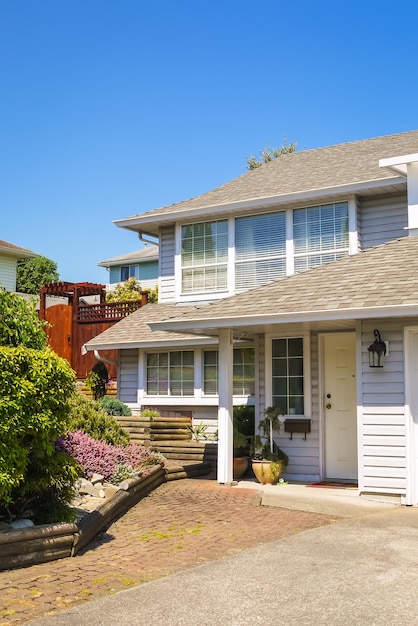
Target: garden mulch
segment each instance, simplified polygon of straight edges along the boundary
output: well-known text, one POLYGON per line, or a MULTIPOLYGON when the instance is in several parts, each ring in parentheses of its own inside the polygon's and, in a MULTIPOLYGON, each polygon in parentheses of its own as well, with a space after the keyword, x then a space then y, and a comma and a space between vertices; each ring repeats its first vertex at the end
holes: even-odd
POLYGON ((218 485, 215 480, 187 479, 163 484, 103 532, 78 556, 20 569, 0 572, 0 626, 15 626, 41 617, 53 615, 68 608, 216 559, 234 554, 253 546, 282 538, 289 535, 332 522, 335 517, 315 513, 260 506, 261 492, 255 489, 240 489, 218 485))

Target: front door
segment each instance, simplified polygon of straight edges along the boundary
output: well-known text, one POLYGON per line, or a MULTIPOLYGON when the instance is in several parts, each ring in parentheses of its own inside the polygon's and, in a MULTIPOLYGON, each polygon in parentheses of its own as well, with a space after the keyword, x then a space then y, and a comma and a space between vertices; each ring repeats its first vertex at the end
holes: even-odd
POLYGON ((324 375, 323 396, 325 471, 325 477, 329 479, 357 479, 358 473, 357 450, 357 430, 356 426, 357 418, 355 337, 354 333, 323 334, 323 366, 324 375))

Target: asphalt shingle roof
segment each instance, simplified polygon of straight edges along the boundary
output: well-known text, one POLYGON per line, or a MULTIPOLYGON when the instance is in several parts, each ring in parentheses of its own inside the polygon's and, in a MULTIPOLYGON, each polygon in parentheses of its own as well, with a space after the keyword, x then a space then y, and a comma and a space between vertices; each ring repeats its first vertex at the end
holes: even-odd
POLYGON ((234 203, 337 187, 384 180, 397 177, 390 169, 379 167, 379 159, 418 153, 418 130, 315 149, 301 151, 283 155, 208 192, 191 199, 142 213, 136 217, 151 218, 191 210, 234 203))
POLYGON ((123 344, 127 348, 134 346, 139 342, 144 343, 183 341, 191 340, 195 341, 200 338, 207 339, 203 335, 199 337, 185 333, 174 333, 161 330, 152 332, 148 322, 153 322, 165 319, 173 315, 179 315, 191 307, 183 306, 177 306, 174 304, 147 304, 87 342, 86 345, 95 350, 98 345, 111 344, 123 344))

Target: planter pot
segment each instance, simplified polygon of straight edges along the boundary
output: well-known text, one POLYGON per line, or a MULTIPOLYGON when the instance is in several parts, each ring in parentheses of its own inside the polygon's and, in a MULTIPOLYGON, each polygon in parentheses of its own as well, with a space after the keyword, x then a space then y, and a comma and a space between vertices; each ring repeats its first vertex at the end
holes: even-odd
POLYGON ((276 484, 278 480, 283 469, 283 461, 256 460, 252 460, 252 468, 255 475, 258 481, 262 484, 276 484))
POLYGON ((233 476, 234 480, 237 480, 243 476, 246 471, 248 467, 249 462, 247 457, 239 457, 235 458, 234 456, 233 461, 233 476))

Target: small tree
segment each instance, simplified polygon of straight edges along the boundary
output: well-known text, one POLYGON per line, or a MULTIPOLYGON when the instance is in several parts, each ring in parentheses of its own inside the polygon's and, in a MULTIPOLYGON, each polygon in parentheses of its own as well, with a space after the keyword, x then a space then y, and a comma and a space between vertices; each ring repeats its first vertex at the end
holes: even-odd
POLYGON ((17 266, 17 272, 16 289, 18 292, 30 294, 38 294, 42 286, 48 283, 58 281, 59 277, 56 263, 47 257, 40 256, 32 258, 26 259, 19 262, 17 266))
MULTIPOLYGON (((140 282, 135 279, 135 277, 130 277, 125 281, 117 285, 112 291, 108 291, 106 295, 106 302, 117 302, 141 300, 141 292, 144 291, 141 287, 140 282)), ((158 290, 157 287, 152 290, 148 290, 148 302, 153 303, 158 302, 158 290)))
POLYGON ((261 158, 258 158, 252 155, 249 157, 247 157, 247 170, 252 170, 257 168, 264 164, 277 158, 284 154, 292 153, 296 151, 297 143, 293 143, 287 144, 286 137, 284 137, 282 145, 276 148, 273 148, 267 145, 265 146, 263 150, 259 151, 261 158))
POLYGON ((45 348, 47 339, 45 331, 45 322, 39 319, 36 312, 34 300, 26 301, 23 297, 0 288, 0 346, 24 346, 39 349, 45 348))

